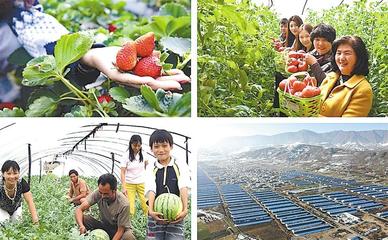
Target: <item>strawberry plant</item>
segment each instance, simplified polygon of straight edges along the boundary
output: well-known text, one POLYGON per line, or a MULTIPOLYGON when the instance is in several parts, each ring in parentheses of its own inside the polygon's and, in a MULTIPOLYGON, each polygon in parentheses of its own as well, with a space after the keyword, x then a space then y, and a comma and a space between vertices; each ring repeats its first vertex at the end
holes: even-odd
MULTIPOLYGON (((142 61, 134 73, 140 76, 150 76, 156 78, 167 73, 163 71, 173 68, 181 69, 187 76, 191 75, 191 69, 190 12, 183 5, 175 3, 166 3, 160 7, 159 14, 148 19, 132 15, 124 10, 125 2, 114 3, 110 0, 99 1, 93 0, 63 0, 57 1, 45 0, 41 1, 47 13, 52 14, 68 29, 72 31, 78 31, 81 27, 86 25, 97 29, 86 32, 78 32, 64 36, 60 39, 55 47, 54 55, 44 56, 32 59, 26 52, 21 49, 12 54, 9 61, 22 67, 21 71, 14 72, 15 77, 23 87, 25 93, 18 104, 12 109, 5 108, 0 111, 0 116, 27 116, 31 117, 52 116, 86 117, 97 116, 138 116, 142 111, 135 110, 127 105, 122 97, 128 98, 133 97, 144 98, 142 90, 123 86, 109 79, 102 80, 99 86, 85 88, 81 86, 83 79, 74 82, 69 74, 68 66, 77 62, 91 47, 94 42, 101 42, 108 46, 120 46, 127 43, 120 51, 116 58, 116 67, 123 72, 133 71, 138 61, 142 61), (166 54, 158 54, 158 62, 152 53, 153 49, 166 52, 166 54), (112 96, 112 101, 101 101, 102 96, 112 96), (92 5, 96 8, 87 10, 86 6, 92 5), (151 54, 150 60, 145 59, 151 54), (132 52, 138 51, 137 55, 132 52)), ((159 116, 187 116, 186 112, 190 112, 191 100, 187 101, 187 96, 190 96, 191 86, 185 82, 176 83, 177 86, 182 87, 181 94, 166 92, 166 96, 174 96, 171 106, 182 96, 186 96, 180 104, 184 103, 185 114, 172 111, 157 111, 159 116)), ((173 88, 166 85, 165 89, 173 88)))
MULTIPOLYGON (((31 219, 26 203, 24 201, 22 207, 23 211, 22 220, 18 222, 5 224, 0 226, 0 239, 17 240, 38 240, 42 239, 53 240, 57 239, 70 240, 91 240, 89 236, 79 235, 78 228, 74 218, 74 206, 68 203, 66 196, 69 185, 69 177, 58 178, 52 175, 42 176, 42 181, 39 183, 39 177, 33 175, 31 183, 31 190, 38 214, 39 218, 39 225, 33 225, 31 219)), ((142 213, 140 202, 136 201, 136 211, 135 215, 131 220, 132 228, 136 239, 145 239, 147 218, 142 213)), ((186 217, 185 224, 185 235, 186 239, 190 239, 191 233, 190 214, 186 217)), ((89 187, 93 190, 97 188, 97 178, 84 178, 87 182, 89 187)), ((95 204, 89 213, 96 218, 99 218, 98 208, 95 204)))

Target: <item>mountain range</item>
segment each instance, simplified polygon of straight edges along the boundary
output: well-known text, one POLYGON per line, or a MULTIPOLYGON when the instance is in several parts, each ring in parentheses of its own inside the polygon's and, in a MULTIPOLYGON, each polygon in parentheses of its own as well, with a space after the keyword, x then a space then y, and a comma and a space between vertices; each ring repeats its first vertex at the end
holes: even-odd
POLYGON ((353 131, 335 131, 323 133, 318 133, 308 130, 302 130, 295 132, 288 132, 270 136, 262 135, 231 137, 226 138, 221 140, 215 144, 217 150, 239 151, 244 147, 244 151, 282 145, 304 144, 320 146, 330 148, 337 147, 343 149, 368 150, 388 147, 388 130, 353 131))

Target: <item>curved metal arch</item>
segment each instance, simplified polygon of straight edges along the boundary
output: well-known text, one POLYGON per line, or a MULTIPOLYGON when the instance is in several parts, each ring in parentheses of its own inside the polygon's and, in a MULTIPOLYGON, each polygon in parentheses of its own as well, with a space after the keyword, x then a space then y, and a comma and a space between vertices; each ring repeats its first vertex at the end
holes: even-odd
MULTIPOLYGON (((124 151, 120 150, 104 146, 92 144, 89 143, 87 147, 86 151, 88 151, 88 149, 96 150, 100 150, 104 149, 107 153, 107 151, 111 152, 115 152, 113 153, 120 155, 126 151, 124 151)), ((67 148, 68 144, 70 146, 74 145, 71 143, 64 143, 60 146, 63 146, 67 148)), ((85 151, 85 148, 84 149, 85 151)))
POLYGON ((0 131, 7 128, 16 124, 16 122, 12 122, 14 123, 11 123, 5 126, 0 128, 0 131))
MULTIPOLYGON (((154 130, 158 130, 158 128, 151 127, 138 125, 122 124, 119 123, 115 124, 110 123, 106 123, 105 122, 104 127, 109 126, 115 126, 117 128, 118 125, 118 128, 123 126, 126 127, 142 128, 147 129, 154 130)), ((172 134, 187 138, 191 139, 191 138, 185 135, 172 131, 165 129, 168 131, 172 134)), ((85 126, 81 126, 81 128, 86 127, 92 127, 97 125, 83 125, 85 126)), ((117 130, 116 131, 117 133, 117 130)))
MULTIPOLYGON (((94 159, 90 157, 81 155, 79 154, 75 154, 75 156, 83 157, 88 159, 92 162, 96 162, 95 161, 99 162, 99 163, 104 170, 106 170, 107 173, 110 173, 111 171, 112 170, 104 166, 102 166, 106 164, 106 163, 99 160, 94 159)), ((116 178, 121 179, 118 177, 120 177, 118 173, 114 172, 114 175, 116 175, 116 178)), ((119 164, 115 163, 115 166, 117 166, 115 169, 119 169, 118 166, 118 165, 119 164)))
MULTIPOLYGON (((135 133, 143 135, 150 136, 151 134, 139 132, 135 132, 126 130, 121 130, 122 132, 135 133)), ((174 141, 174 143, 173 144, 182 149, 186 151, 186 150, 190 153, 192 152, 184 147, 174 141)), ((110 130, 100 129, 99 132, 115 132, 114 130, 110 130)), ((144 142, 143 141, 143 145, 149 146, 150 145, 144 142)), ((111 138, 115 139, 117 138, 109 137, 100 137, 103 138, 111 138)), ((119 138, 120 140, 124 140, 123 138, 119 138)), ((125 138, 126 142, 129 142, 129 138, 127 141, 125 138)), ((90 140, 88 141, 92 140, 90 138, 86 140, 90 140)), ((79 132, 72 132, 75 133, 81 133, 79 132)), ((82 131, 85 132, 89 132, 87 131, 82 131)), ((93 139, 96 138, 95 136, 93 139)))

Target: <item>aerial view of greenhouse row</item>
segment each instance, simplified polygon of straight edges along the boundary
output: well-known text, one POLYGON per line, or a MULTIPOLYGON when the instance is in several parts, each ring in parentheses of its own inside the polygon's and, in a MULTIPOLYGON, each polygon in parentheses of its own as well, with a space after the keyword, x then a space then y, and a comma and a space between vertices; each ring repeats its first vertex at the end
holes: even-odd
POLYGON ((1 179, 0 184, 0 239, 18 240, 45 239, 96 239, 100 240, 119 239, 123 240, 136 239, 163 239, 167 236, 176 239, 191 239, 191 162, 190 137, 182 133, 179 123, 171 130, 167 131, 162 128, 165 123, 154 125, 131 125, 124 122, 99 123, 95 121, 63 121, 60 129, 54 124, 55 120, 31 121, 2 121, 0 127, 0 142, 3 147, 11 140, 15 144, 0 148, 1 179))

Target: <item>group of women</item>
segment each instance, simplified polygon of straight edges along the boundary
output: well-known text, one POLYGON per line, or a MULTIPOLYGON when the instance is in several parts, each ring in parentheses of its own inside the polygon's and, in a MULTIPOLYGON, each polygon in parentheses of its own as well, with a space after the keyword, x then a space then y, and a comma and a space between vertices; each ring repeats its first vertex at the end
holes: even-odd
MULTIPOLYGON (((29 184, 24 179, 20 177, 20 168, 17 162, 12 160, 8 160, 3 163, 1 170, 0 183, 0 225, 9 221, 17 221, 21 219, 22 213, 22 203, 23 199, 26 201, 33 223, 38 224, 39 220, 38 216, 29 184)), ((122 158, 120 167, 121 173, 122 191, 128 198, 130 205, 130 213, 133 217, 135 213, 135 199, 137 194, 141 206, 142 212, 147 217, 148 209, 144 195, 145 169, 148 161, 144 159, 142 151, 142 138, 138 135, 133 135, 129 142, 128 152, 122 158)))
MULTIPOLYGON (((320 108, 320 116, 333 117, 367 117, 372 107, 373 94, 371 86, 366 78, 369 72, 368 57, 368 52, 365 44, 361 38, 357 36, 344 36, 336 39, 336 31, 332 26, 322 23, 315 26, 303 23, 303 20, 299 16, 295 15, 288 19, 283 19, 280 23, 283 32, 280 38, 284 47, 289 50, 297 51, 302 50, 306 51, 305 60, 310 67, 310 75, 316 78, 319 88, 320 86, 322 97, 322 104, 320 108)), ((283 77, 277 73, 276 80, 276 88, 283 77)), ((278 97, 275 90, 274 107, 278 107, 278 97)))

